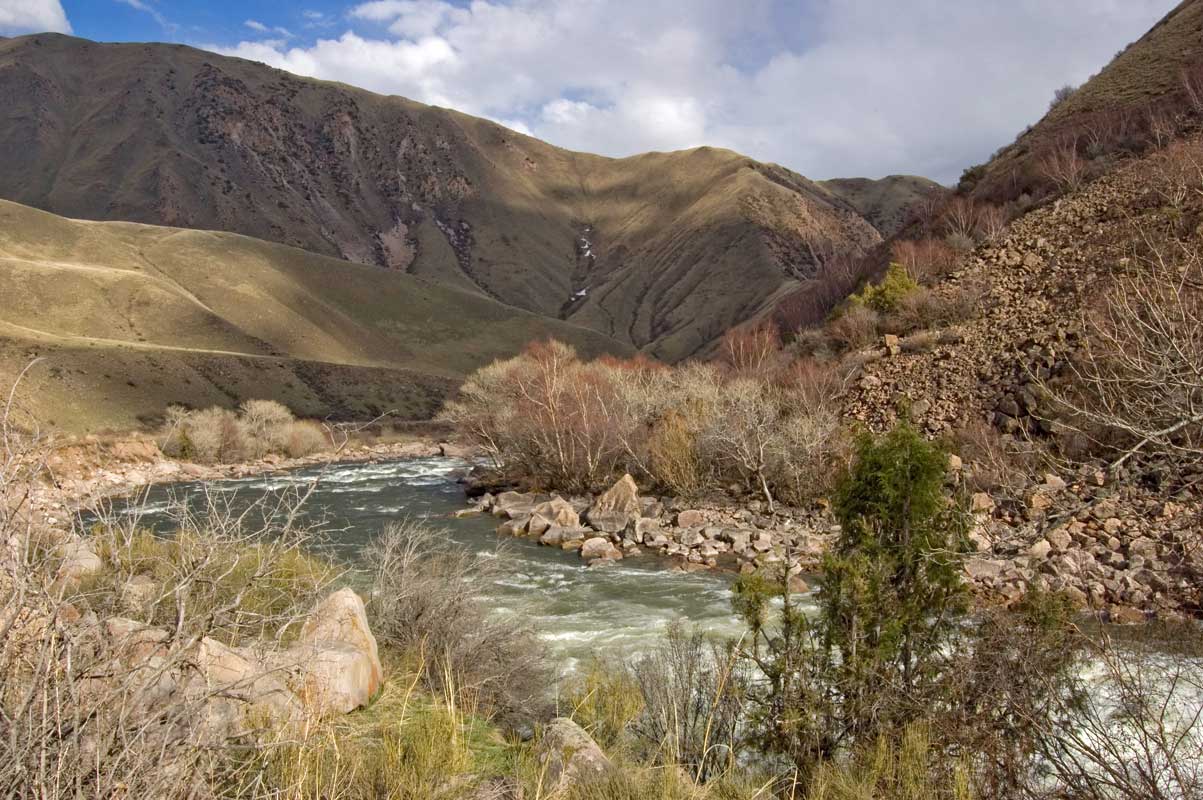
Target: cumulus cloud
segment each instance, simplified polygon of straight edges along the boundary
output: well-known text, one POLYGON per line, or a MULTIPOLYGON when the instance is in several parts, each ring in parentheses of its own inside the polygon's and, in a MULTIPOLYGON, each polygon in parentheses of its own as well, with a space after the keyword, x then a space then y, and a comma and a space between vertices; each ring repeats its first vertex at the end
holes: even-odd
MULTIPOLYGON (((1017 0, 1003 5, 992 0, 916 0, 906 4, 885 0, 748 0, 736 6, 721 0, 475 0, 466 6, 438 0, 375 0, 348 7, 341 35, 289 46, 282 42, 249 41, 218 49, 307 75, 338 80, 486 116, 562 146, 620 156, 651 149, 673 149, 705 144, 729 147, 816 177, 917 172, 948 182, 1041 116, 1055 87, 1084 80, 1172 8, 1177 0, 1017 0)), ((332 23, 330 16, 305 13, 311 23, 332 23)))
POLYGON ((0 35, 14 35, 47 31, 65 33, 71 33, 72 29, 62 6, 60 0, 0 0, 0 35))

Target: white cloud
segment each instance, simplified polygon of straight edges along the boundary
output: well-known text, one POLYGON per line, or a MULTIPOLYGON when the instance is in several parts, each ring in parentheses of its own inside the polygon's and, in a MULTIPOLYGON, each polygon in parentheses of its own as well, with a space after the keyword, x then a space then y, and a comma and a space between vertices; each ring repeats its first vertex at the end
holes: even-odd
MULTIPOLYGON (((244 22, 244 26, 260 33, 273 33, 283 37, 285 39, 289 39, 294 36, 288 29, 280 26, 268 26, 263 23, 253 19, 249 19, 244 22)), ((277 40, 268 40, 271 41, 279 41, 277 40)))
POLYGON ((169 20, 155 7, 148 2, 141 0, 115 0, 137 10, 145 13, 152 17, 158 25, 168 32, 175 32, 179 26, 169 20))
MULTIPOLYGON (((341 81, 489 117, 562 146, 614 155, 708 144, 727 147, 819 177, 916 172, 948 181, 1039 118, 1056 86, 1081 82, 1168 11, 1177 0, 1016 0, 1002 5, 994 0, 916 0, 906 4, 885 0, 744 0, 737 13, 723 0, 475 0, 462 6, 439 0, 375 0, 350 7, 346 20, 355 30, 290 48, 281 42, 244 42, 222 50, 301 73, 341 81)), ((332 16, 305 12, 310 23, 333 24, 332 16)))
POLYGON ((71 33, 72 29, 62 6, 59 0, 0 0, 0 35, 13 35, 47 31, 65 33, 71 33))

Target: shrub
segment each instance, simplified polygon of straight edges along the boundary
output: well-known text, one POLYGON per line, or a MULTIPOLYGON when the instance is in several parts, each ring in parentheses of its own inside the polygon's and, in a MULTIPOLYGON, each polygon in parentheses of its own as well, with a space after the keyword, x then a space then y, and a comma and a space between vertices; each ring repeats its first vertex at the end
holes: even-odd
POLYGON ((885 275, 880 283, 867 285, 858 293, 849 298, 852 305, 862 305, 880 313, 888 313, 894 311, 900 301, 907 295, 917 289, 918 285, 901 264, 891 263, 885 275))
POLYGON ((282 431, 283 453, 292 458, 302 457, 326 450, 330 448, 330 440, 325 431, 316 423, 309 421, 294 421, 287 424, 282 431))
POLYGON ((246 439, 246 449, 251 457, 261 457, 269 453, 278 453, 286 448, 288 427, 294 422, 293 414, 282 404, 269 400, 247 400, 240 405, 239 410, 246 439))
POLYGON ((1049 111, 1054 110, 1075 94, 1077 87, 1067 84, 1055 90, 1053 97, 1050 101, 1049 106, 1049 111))
POLYGON ((956 249, 938 239, 928 238, 919 241, 899 240, 892 245, 891 252, 894 262, 901 264, 916 281, 924 284, 933 282, 946 275, 956 267, 959 261, 956 249))
POLYGON ((238 460, 243 457, 245 450, 245 439, 238 419, 234 412, 215 407, 190 414, 187 420, 185 430, 197 460, 206 462, 221 463, 238 460))
POLYGON ((298 457, 329 449, 331 445, 330 439, 317 423, 296 420, 288 409, 274 400, 248 400, 241 404, 238 412, 215 407, 204 410, 192 411, 176 406, 168 407, 160 447, 166 455, 183 459, 214 463, 226 463, 244 458, 259 458, 269 454, 277 454, 298 457))
POLYGON ((658 482, 679 496, 690 497, 698 494, 710 484, 698 445, 699 432, 691 421, 697 422, 701 414, 696 411, 670 409, 653 426, 648 441, 648 469, 658 482))
POLYGON ((628 734, 628 727, 644 710, 644 702, 639 685, 627 665, 594 659, 590 661, 581 678, 570 690, 565 699, 571 710, 571 717, 588 732, 605 750, 611 750, 623 744, 628 734))
POLYGON ((417 660, 419 674, 433 692, 442 693, 454 691, 471 706, 493 714, 529 713, 550 681, 540 643, 531 630, 517 617, 496 615, 471 592, 465 590, 466 584, 489 580, 489 575, 498 568, 497 559, 483 559, 467 549, 448 542, 445 533, 421 521, 407 520, 389 525, 364 553, 372 588, 368 609, 373 631, 382 643, 417 660))
POLYGON ((879 315, 875 310, 860 303, 853 303, 828 324, 828 330, 832 340, 846 350, 859 350, 876 342, 878 337, 879 315))

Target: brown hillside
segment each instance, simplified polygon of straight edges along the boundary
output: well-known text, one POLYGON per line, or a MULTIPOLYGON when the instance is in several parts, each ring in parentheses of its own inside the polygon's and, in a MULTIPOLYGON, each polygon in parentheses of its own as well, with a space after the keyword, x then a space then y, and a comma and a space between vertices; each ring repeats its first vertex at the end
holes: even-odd
POLYGON ((849 204, 887 239, 901 231, 913 215, 916 204, 933 193, 947 191, 939 184, 924 177, 904 175, 893 175, 881 179, 853 178, 834 179, 818 182, 822 187, 849 204))
POLYGON ((997 154, 968 181, 974 197, 995 202, 1014 199, 1025 193, 1038 197, 1052 191, 1045 163, 1053 152, 1072 148, 1086 173, 1098 175, 1109 169, 1113 157, 1159 146, 1183 128, 1184 117, 1203 111, 1203 93, 1193 102, 1185 84, 1190 83, 1196 92, 1203 92, 1203 0, 1185 0, 1147 33, 1118 54, 1108 65, 997 154))
POLYGON ((129 221, 241 233, 350 261, 388 268, 459 287, 544 316, 568 319, 669 360, 688 356, 814 272, 814 246, 852 251, 873 245, 881 237, 853 208, 800 175, 712 148, 611 159, 562 150, 480 119, 338 84, 301 78, 260 64, 169 44, 99 44, 60 35, 36 35, 0 41, 0 196, 74 218, 129 221))
POLYGON ((168 404, 225 405, 250 397, 272 397, 308 416, 365 417, 391 410, 412 418, 428 417, 462 376, 492 359, 513 354, 530 340, 555 336, 590 354, 631 352, 629 348, 584 328, 517 310, 474 292, 437 283, 424 278, 351 263, 239 235, 134 224, 75 221, 0 200, 0 385, 6 386, 32 358, 43 357, 24 389, 44 423, 80 432, 103 427, 129 428, 160 415, 168 404))

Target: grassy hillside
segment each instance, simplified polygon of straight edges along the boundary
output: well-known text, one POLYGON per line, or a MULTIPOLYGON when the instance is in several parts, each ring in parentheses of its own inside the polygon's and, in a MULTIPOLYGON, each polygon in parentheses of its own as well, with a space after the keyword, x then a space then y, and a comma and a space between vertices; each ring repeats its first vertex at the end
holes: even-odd
POLYGON ((468 290, 547 317, 569 319, 670 360, 688 356, 814 271, 813 247, 859 250, 875 244, 881 237, 851 206, 799 175, 726 151, 708 148, 613 159, 565 151, 481 119, 337 84, 302 78, 256 63, 169 44, 99 44, 65 36, 44 34, 0 40, 0 197, 75 218, 126 221, 236 232, 355 262, 385 267, 468 290))
POLYGON ((97 223, 72 220, 0 200, 0 382, 6 383, 35 356, 45 358, 32 372, 26 390, 47 423, 74 430, 132 426, 160 415, 167 404, 228 404, 247 397, 273 397, 305 415, 361 417, 393 409, 411 418, 428 415, 463 374, 494 358, 511 354, 533 339, 553 336, 572 342, 586 353, 626 352, 630 349, 585 329, 511 308, 479 294, 398 272, 354 264, 239 235, 124 223, 97 223))
POLYGON ((1070 148, 1076 155, 1084 175, 1096 176, 1110 169, 1113 157, 1143 152, 1151 146, 1158 146, 1181 132, 1203 108, 1196 108, 1184 84, 1191 82, 1196 91, 1203 91, 1203 0, 1185 0, 1149 31, 1116 55, 1113 60, 1017 138, 1015 142, 1001 149, 989 163, 975 169, 966 186, 976 198, 996 202, 1013 200, 1025 193, 1036 196, 1048 193, 1052 180, 1045 165, 1052 154, 1070 148))

